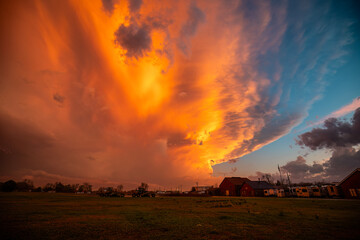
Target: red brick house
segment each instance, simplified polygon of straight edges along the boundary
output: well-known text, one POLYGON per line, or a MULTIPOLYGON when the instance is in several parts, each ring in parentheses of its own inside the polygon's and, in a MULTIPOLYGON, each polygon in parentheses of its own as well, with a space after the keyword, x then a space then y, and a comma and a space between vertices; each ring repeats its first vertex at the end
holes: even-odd
POLYGON ((360 168, 357 168, 350 174, 341 181, 338 186, 340 186, 343 194, 345 198, 360 198, 360 168))
POLYGON ((263 197, 264 195, 264 190, 273 189, 274 189, 274 186, 265 181, 247 181, 242 185, 241 190, 241 196, 246 197, 263 197))
POLYGON ((225 177, 219 187, 220 189, 220 194, 224 196, 240 196, 240 190, 242 185, 245 181, 249 181, 249 179, 248 178, 234 177, 225 177))

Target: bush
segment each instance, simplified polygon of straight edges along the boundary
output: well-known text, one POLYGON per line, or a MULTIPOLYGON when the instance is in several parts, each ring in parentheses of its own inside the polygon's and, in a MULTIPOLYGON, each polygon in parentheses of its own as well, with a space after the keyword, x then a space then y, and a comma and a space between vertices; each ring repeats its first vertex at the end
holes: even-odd
POLYGON ((7 192, 11 192, 16 190, 17 186, 16 182, 12 180, 10 180, 8 181, 3 184, 2 191, 7 192))

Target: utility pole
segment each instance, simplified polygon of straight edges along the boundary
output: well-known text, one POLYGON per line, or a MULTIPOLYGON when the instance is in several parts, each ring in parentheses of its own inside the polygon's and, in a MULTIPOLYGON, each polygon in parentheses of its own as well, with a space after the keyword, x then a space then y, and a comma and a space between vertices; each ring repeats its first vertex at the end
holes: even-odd
POLYGON ((289 182, 289 187, 291 187, 291 184, 289 174, 287 172, 288 184, 289 182))
POLYGON ((278 168, 280 175, 280 182, 283 187, 283 181, 281 173, 281 170, 278 163, 278 168))

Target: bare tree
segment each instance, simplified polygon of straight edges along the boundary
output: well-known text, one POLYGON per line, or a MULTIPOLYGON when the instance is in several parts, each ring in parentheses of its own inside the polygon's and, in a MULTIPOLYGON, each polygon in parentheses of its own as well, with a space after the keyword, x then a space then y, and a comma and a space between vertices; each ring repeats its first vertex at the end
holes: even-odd
POLYGON ((86 192, 84 193, 88 192, 91 192, 92 190, 92 185, 88 184, 90 183, 85 182, 85 183, 82 184, 84 185, 80 185, 78 189, 79 192, 86 192))
POLYGON ((84 192, 91 192, 92 190, 92 185, 86 182, 84 183, 83 184, 84 188, 84 192))
POLYGON ((140 187, 147 191, 148 189, 148 184, 143 182, 142 182, 140 187))
POLYGON ((273 179, 271 175, 272 174, 266 174, 262 176, 262 179, 267 181, 269 184, 273 184, 273 179))
POLYGON ((122 192, 123 188, 123 184, 122 186, 121 184, 117 186, 117 190, 118 192, 122 192))

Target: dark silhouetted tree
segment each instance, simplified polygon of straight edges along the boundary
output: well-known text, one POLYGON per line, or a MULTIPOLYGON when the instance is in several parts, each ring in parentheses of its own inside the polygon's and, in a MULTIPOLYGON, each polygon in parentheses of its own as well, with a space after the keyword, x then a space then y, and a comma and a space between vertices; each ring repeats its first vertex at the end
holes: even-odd
POLYGON ((262 179, 266 181, 270 184, 273 184, 273 179, 271 175, 270 174, 266 174, 262 176, 262 179))
POLYGON ((31 191, 36 192, 41 192, 42 190, 42 188, 40 187, 36 187, 38 188, 35 188, 31 191))
POLYGON ((85 192, 92 192, 92 185, 90 185, 90 184, 86 182, 82 185, 84 185, 84 188, 85 192))
POLYGON ((55 185, 55 191, 58 192, 65 192, 65 186, 60 182, 56 182, 55 185))
POLYGON ((12 192, 16 190, 17 189, 17 185, 15 181, 11 180, 8 181, 3 184, 3 191, 6 192, 12 192))
POLYGON ((51 191, 55 191, 55 185, 51 183, 47 183, 43 188, 44 191, 46 192, 51 191))
POLYGON ((148 184, 143 182, 142 181, 140 188, 142 188, 147 191, 148 189, 148 184))
POLYGON ((122 192, 123 188, 123 185, 119 184, 121 185, 118 185, 116 189, 117 189, 118 192, 122 192))
POLYGON ((17 182, 17 189, 18 191, 27 192, 33 190, 34 186, 32 181, 27 179, 25 179, 25 180, 21 182, 17 182))

